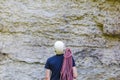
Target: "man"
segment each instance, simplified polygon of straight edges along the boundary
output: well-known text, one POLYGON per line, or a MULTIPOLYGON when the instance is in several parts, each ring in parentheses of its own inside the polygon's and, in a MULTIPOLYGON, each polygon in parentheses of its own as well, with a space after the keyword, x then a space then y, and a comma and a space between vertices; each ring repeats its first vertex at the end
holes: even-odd
MULTIPOLYGON (((45 65, 46 71, 45 76, 45 80, 60 80, 60 76, 62 75, 60 75, 63 63, 64 58, 63 53, 64 55, 65 46, 63 42, 61 41, 57 41, 56 43, 55 41, 54 48, 56 53, 57 54, 49 58, 48 59, 45 65)), ((76 69, 74 60, 72 57, 72 64, 73 68, 72 66, 73 73, 71 74, 73 74, 73 78, 76 79, 77 77, 77 69, 76 69)))

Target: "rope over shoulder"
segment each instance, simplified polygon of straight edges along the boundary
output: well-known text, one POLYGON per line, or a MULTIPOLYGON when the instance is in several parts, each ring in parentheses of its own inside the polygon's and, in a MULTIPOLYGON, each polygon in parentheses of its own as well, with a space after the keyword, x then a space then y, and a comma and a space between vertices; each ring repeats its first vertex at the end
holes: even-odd
POLYGON ((72 53, 70 49, 68 47, 65 51, 64 56, 63 65, 62 66, 61 73, 60 80, 73 80, 73 74, 72 63, 73 65, 72 58, 72 53))

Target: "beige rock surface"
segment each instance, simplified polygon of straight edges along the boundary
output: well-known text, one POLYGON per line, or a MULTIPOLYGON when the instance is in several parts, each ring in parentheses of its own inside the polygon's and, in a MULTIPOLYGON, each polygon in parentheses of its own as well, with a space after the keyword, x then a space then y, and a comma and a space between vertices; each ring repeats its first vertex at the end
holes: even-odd
POLYGON ((44 65, 48 57, 54 55, 53 43, 57 40, 62 40, 67 46, 71 48, 75 59, 78 70, 79 75, 78 80, 120 80, 120 0, 0 0, 0 80, 42 80, 44 77, 44 65))

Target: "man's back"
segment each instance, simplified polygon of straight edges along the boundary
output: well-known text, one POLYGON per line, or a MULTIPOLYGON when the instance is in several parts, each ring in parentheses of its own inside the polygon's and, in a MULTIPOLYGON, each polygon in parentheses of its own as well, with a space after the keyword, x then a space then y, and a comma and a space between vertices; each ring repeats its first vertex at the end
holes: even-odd
MULTIPOLYGON (((60 80, 60 74, 63 62, 64 57, 63 54, 59 54, 61 55, 56 55, 52 57, 48 58, 48 59, 45 65, 45 68, 50 70, 52 73, 51 72, 51 76, 50 80, 60 80)), ((75 62, 73 58, 72 57, 73 65, 72 63, 73 67, 75 66, 75 62)))
POLYGON ((63 59, 63 57, 64 59, 63 54, 59 55, 56 55, 52 57, 49 58, 46 63, 45 67, 46 69, 50 69, 51 73, 52 71, 51 76, 50 80, 59 80, 60 78, 60 72, 62 67, 63 59))

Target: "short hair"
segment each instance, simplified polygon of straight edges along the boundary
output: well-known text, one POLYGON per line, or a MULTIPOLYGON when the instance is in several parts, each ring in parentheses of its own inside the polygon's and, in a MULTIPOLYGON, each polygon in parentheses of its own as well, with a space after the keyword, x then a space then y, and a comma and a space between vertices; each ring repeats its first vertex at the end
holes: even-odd
MULTIPOLYGON (((63 52, 63 51, 65 48, 65 44, 61 41, 56 41, 54 44, 55 51, 56 49, 58 52, 63 52)), ((60 53, 60 54, 61 54, 62 53, 60 53)))

